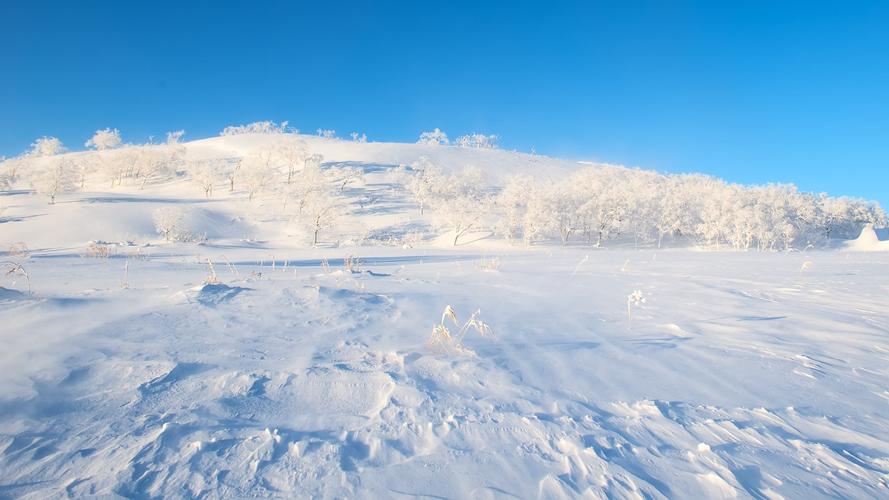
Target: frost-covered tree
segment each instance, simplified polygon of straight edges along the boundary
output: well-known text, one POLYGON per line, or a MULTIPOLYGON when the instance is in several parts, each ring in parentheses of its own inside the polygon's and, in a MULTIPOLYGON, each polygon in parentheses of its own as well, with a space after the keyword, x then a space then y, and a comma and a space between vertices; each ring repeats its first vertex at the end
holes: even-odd
POLYGON ((175 145, 181 142, 182 138, 185 134, 185 130, 180 130, 176 131, 171 131, 166 133, 166 143, 169 145, 175 145))
POLYGON ((190 179, 199 186, 206 198, 212 198, 214 187, 220 178, 225 165, 225 161, 221 159, 215 158, 190 162, 187 166, 187 171, 190 179))
POLYGON ((271 164, 271 156, 269 151, 260 151, 260 153, 244 157, 241 163, 240 175, 241 181, 248 194, 248 198, 250 201, 271 182, 274 173, 271 164))
POLYGON ((10 175, 8 171, 7 162, 8 160, 4 157, 0 157, 0 190, 4 190, 10 188, 12 184, 12 180, 10 175))
POLYGON ((157 209, 153 213, 153 222, 157 233, 167 241, 174 242, 194 242, 203 240, 205 236, 199 235, 194 233, 189 226, 193 225, 189 221, 190 215, 190 211, 178 206, 168 206, 157 209))
POLYGON ((330 177, 338 184, 340 193, 341 191, 342 193, 349 184, 358 184, 363 183, 364 179, 363 170, 359 168, 350 166, 343 166, 339 167, 330 168, 330 177))
POLYGON ((226 136, 250 134, 281 134, 289 132, 297 133, 288 127, 288 121, 284 121, 279 124, 273 121, 259 121, 244 125, 226 126, 220 133, 221 136, 226 136))
POLYGON ((353 142, 365 143, 367 142, 367 138, 366 134, 362 133, 360 134, 354 131, 350 133, 350 136, 353 142))
POLYGON ((84 145, 87 147, 102 151, 119 147, 122 143, 120 133, 118 129, 113 129, 107 128, 105 129, 97 130, 94 134, 84 145))
POLYGON ((299 215, 301 215, 308 202, 308 198, 316 192, 330 190, 330 182, 327 175, 322 168, 323 156, 319 154, 313 154, 306 157, 304 161, 303 167, 294 178, 294 182, 286 186, 284 194, 284 210, 292 199, 296 203, 299 215))
POLYGON ((477 168, 467 168, 462 171, 445 177, 445 182, 441 189, 434 192, 433 203, 435 207, 437 217, 454 233, 453 246, 457 245, 460 237, 478 228, 483 217, 489 212, 491 199, 486 192, 483 174, 477 168))
POLYGON ((130 166, 129 175, 134 183, 138 184, 140 189, 144 189, 144 186, 151 182, 165 180, 175 175, 177 171, 184 163, 185 150, 175 144, 158 145, 148 144, 134 147, 124 156, 130 166))
POLYGON ((16 156, 18 157, 8 158, 0 161, 0 177, 5 183, 6 188, 10 187, 17 179, 22 168, 26 164, 26 159, 21 156, 16 156))
POLYGON ((419 137, 418 143, 429 145, 449 145, 449 140, 447 134, 438 128, 436 128, 432 131, 426 131, 421 133, 419 137))
POLYGON ((51 156, 63 153, 65 150, 63 143, 58 138, 45 136, 38 139, 32 144, 30 149, 25 155, 29 157, 44 157, 51 156))
POLYGON ((224 174, 229 186, 229 193, 234 192, 235 188, 235 181, 239 178, 243 160, 242 158, 238 158, 234 159, 224 159, 224 174))
POLYGON ((54 204, 57 196, 61 194, 75 190, 77 186, 74 168, 72 162, 66 158, 58 158, 47 162, 46 166, 33 174, 31 181, 34 188, 38 193, 44 194, 50 198, 50 204, 54 204))
POLYGON ((304 142, 295 138, 288 138, 277 145, 275 153, 280 160, 287 167, 287 184, 291 183, 296 172, 304 163, 309 154, 304 142))
POLYGON ((510 178, 495 199, 495 204, 501 217, 495 228, 497 233, 511 242, 516 239, 525 239, 524 221, 527 214, 529 201, 535 194, 536 183, 533 177, 526 175, 518 175, 510 178))
POLYGON ((498 136, 494 135, 488 135, 477 133, 464 135, 457 138, 456 143, 458 146, 468 148, 489 149, 493 149, 497 147, 498 136))
POLYGON ((324 129, 318 128, 316 132, 319 137, 326 139, 332 139, 336 138, 336 134, 335 130, 329 129, 324 129))
POLYGON ((404 173, 407 177, 404 181, 405 186, 413 200, 417 203, 420 209, 420 215, 424 214, 425 209, 434 198, 436 194, 445 184, 446 180, 440 168, 432 162, 429 158, 424 156, 419 158, 411 167, 410 173, 404 173))
POLYGON ((306 227, 312 234, 312 245, 316 247, 318 243, 319 233, 323 230, 332 228, 337 220, 345 214, 345 210, 341 201, 336 195, 329 191, 318 190, 314 190, 307 193, 304 199, 304 204, 298 217, 306 227))

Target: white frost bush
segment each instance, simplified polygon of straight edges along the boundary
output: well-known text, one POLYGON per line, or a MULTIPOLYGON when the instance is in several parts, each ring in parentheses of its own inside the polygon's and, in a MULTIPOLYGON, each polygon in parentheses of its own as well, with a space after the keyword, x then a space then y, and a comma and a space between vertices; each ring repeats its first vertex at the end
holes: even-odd
POLYGON ((449 140, 447 134, 438 128, 436 128, 432 131, 421 132, 418 143, 422 144, 433 145, 449 145, 449 140))
POLYGON ((44 167, 33 174, 31 181, 36 192, 46 195, 50 198, 50 204, 54 204, 57 196, 61 194, 75 190, 77 186, 75 181, 76 177, 73 161, 62 157, 51 161, 44 167))
POLYGON ((84 145, 89 148, 93 148, 100 151, 116 148, 120 146, 122 142, 119 130, 107 128, 105 129, 97 130, 94 134, 84 145))
POLYGON ((226 126, 219 135, 223 136, 227 136, 249 134, 282 134, 291 130, 288 127, 288 121, 284 121, 279 124, 273 121, 258 121, 244 125, 226 126))
POLYGON ((65 151, 65 147, 59 139, 54 137, 41 137, 32 144, 30 150, 27 154, 27 156, 34 157, 42 157, 51 156, 63 153, 65 151))
POLYGON ((203 238, 192 231, 189 226, 188 219, 190 215, 188 211, 179 207, 163 207, 154 211, 153 216, 154 227, 159 235, 167 241, 174 242, 194 242, 199 241, 203 238))
POLYGON ((457 138, 456 143, 458 146, 466 148, 489 149, 496 149, 498 137, 495 135, 488 135, 477 133, 472 134, 464 135, 457 138))

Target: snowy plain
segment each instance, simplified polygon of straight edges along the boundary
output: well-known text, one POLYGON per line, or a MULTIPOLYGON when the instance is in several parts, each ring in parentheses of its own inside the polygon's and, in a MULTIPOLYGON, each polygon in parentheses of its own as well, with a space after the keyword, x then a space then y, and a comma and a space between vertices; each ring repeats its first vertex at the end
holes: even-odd
MULTIPOLYGON (((175 180, 145 187, 96 185, 61 197, 53 206, 25 188, 2 192, 2 260, 21 258, 29 278, 6 277, 0 296, 0 497, 122 497, 577 498, 880 498, 889 491, 889 252, 822 250, 795 252, 712 252, 689 248, 557 246, 512 246, 477 232, 454 248, 446 234, 403 246, 372 246, 344 240, 311 248, 276 211, 276 199, 246 200, 240 191, 203 198, 189 182, 175 180), (448 305, 462 324, 475 310, 493 333, 467 332, 463 352, 440 352, 426 343, 448 305), (197 244, 161 242, 152 223, 152 212, 163 206, 184 206, 207 239, 197 244), (89 243, 108 241, 109 255, 90 255, 89 243), (16 242, 27 242, 27 252, 4 250, 16 242)), ((351 193, 355 200, 375 189, 375 205, 358 207, 344 224, 371 229, 417 227, 417 209, 390 190, 388 169, 426 155, 448 170, 472 163, 494 178, 519 173, 552 178, 579 168, 576 163, 508 152, 375 143, 361 144, 306 138, 327 162, 348 162, 365 170, 366 182, 351 193)), ((243 155, 266 137, 220 137, 187 143, 190 158, 243 155)))

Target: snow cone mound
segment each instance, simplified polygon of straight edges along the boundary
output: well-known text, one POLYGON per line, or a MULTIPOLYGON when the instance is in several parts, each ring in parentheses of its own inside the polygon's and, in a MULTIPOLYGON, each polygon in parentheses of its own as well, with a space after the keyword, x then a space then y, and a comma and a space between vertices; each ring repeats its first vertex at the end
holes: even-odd
POLYGON ((885 229, 875 229, 872 223, 867 223, 856 240, 849 241, 846 245, 846 250, 859 251, 889 251, 889 230, 885 229))

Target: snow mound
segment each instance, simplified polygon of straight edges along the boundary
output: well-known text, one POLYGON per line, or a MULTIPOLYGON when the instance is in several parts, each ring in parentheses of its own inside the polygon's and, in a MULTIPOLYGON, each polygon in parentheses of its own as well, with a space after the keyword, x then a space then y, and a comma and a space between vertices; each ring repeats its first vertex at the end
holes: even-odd
POLYGON ((193 288, 183 294, 191 301, 195 301, 206 306, 212 306, 227 302, 242 292, 248 290, 248 288, 238 287, 233 287, 220 283, 209 283, 193 288))
POLYGON ((889 229, 875 229, 871 223, 868 223, 862 230, 858 238, 849 242, 845 245, 846 250, 855 251, 889 251, 889 229))
POLYGON ((26 294, 17 290, 0 287, 0 303, 9 302, 14 302, 27 299, 28 297, 26 294))

